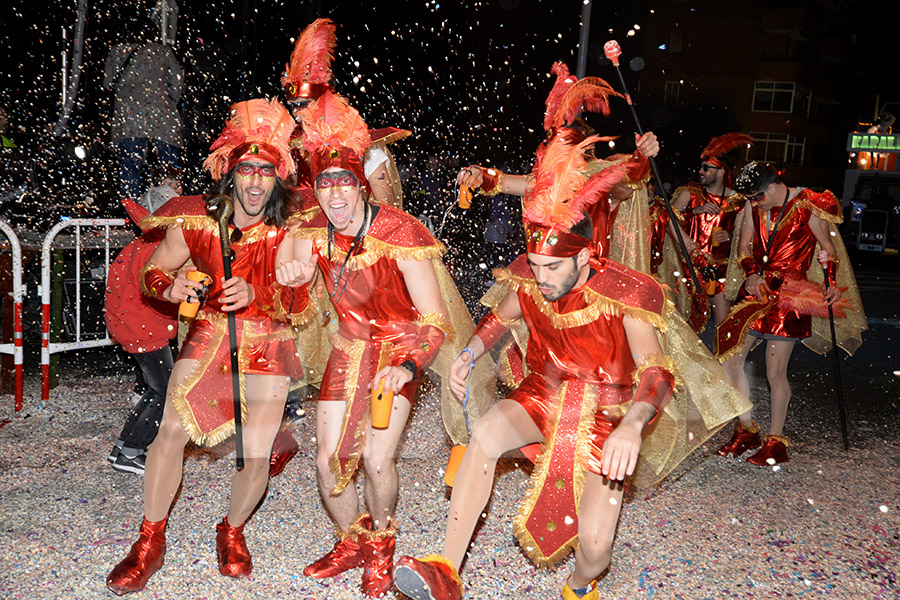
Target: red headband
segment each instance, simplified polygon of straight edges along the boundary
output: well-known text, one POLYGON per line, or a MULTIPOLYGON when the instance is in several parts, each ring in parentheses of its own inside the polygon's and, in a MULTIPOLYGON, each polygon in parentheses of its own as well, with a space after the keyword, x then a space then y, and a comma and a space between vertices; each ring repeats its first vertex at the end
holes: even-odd
POLYGON ((555 226, 551 227, 529 222, 526 226, 526 244, 527 252, 548 256, 567 258, 575 256, 584 248, 592 248, 592 242, 588 239, 555 226))

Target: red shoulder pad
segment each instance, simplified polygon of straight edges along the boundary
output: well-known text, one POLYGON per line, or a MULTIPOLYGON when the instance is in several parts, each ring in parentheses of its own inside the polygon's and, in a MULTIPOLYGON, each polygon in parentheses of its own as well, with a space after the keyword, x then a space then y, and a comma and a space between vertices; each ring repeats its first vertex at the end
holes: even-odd
POLYGON ((815 192, 809 189, 805 189, 800 192, 799 198, 814 211, 821 214, 817 215, 823 217, 832 222, 836 219, 842 220, 841 205, 833 193, 827 190, 821 193, 815 192))
POLYGON ((619 302, 629 307, 643 310, 662 316, 666 298, 664 291, 657 281, 651 276, 629 268, 616 262, 605 259, 601 259, 591 265, 596 270, 596 275, 588 282, 587 287, 593 291, 612 300, 619 302))
MULTIPOLYGON (((413 248, 442 245, 420 221, 405 212, 386 205, 380 205, 378 214, 367 235, 387 244, 402 248, 413 248)), ((317 221, 318 217, 311 222, 317 221)))

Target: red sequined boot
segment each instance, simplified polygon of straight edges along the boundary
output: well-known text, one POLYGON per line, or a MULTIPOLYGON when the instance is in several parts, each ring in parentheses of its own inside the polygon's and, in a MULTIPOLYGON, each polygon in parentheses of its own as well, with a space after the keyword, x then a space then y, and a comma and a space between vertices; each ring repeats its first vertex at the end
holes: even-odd
POLYGON ((366 528, 371 527, 371 519, 368 514, 360 514, 350 529, 350 533, 339 531, 338 538, 332 549, 322 557, 306 567, 303 572, 305 576, 316 578, 330 578, 351 569, 364 565, 364 556, 356 535, 354 531, 357 524, 363 523, 366 528))
POLYGON ((462 600, 462 585, 458 574, 456 570, 447 559, 440 555, 432 554, 419 559, 406 556, 400 558, 394 572, 396 588, 401 592, 413 600, 462 600))
POLYGON ((736 428, 730 441, 726 444, 717 450, 717 454, 724 457, 731 455, 735 457, 739 456, 748 450, 758 448, 763 444, 759 434, 760 428, 758 424, 754 421, 750 427, 748 428, 739 423, 736 428))
POLYGON ((252 561, 243 532, 244 525, 233 527, 229 524, 226 516, 223 521, 216 525, 217 534, 216 539, 218 566, 221 574, 231 577, 249 577, 252 570, 252 561))
POLYGON ((276 436, 274 440, 272 453, 270 458, 269 477, 272 478, 280 474, 288 463, 299 450, 299 446, 296 440, 289 431, 285 429, 279 432, 276 436))
POLYGON ((166 548, 165 533, 167 517, 160 521, 150 522, 144 519, 141 524, 138 541, 133 544, 127 557, 115 566, 106 579, 107 586, 111 591, 120 596, 125 594, 142 590, 151 576, 163 566, 166 548))
POLYGON ((790 441, 786 436, 770 435, 764 435, 762 448, 747 460, 752 464, 760 466, 772 466, 779 463, 787 462, 789 459, 787 455, 786 448, 790 446, 790 441))
POLYGON ((361 586, 366 596, 372 598, 379 598, 385 596, 393 586, 393 558, 395 547, 395 528, 392 526, 384 530, 373 530, 361 523, 353 526, 364 556, 364 567, 361 586))

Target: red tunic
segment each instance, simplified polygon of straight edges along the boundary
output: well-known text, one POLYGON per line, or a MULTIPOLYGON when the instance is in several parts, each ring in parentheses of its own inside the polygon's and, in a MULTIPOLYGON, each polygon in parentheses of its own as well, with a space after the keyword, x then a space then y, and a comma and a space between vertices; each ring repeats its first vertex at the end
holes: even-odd
MULTIPOLYGON (((781 207, 776 207, 766 211, 753 209, 753 256, 757 265, 765 266, 764 277, 769 288, 775 290, 788 280, 806 279, 806 272, 810 267, 817 241, 809 225, 810 217, 817 213, 829 215, 831 220, 840 214, 839 204, 831 192, 817 193, 803 187, 781 207), (782 209, 786 211, 772 242, 772 253, 767 262, 763 259, 772 234, 771 230, 774 226, 782 209)), ((811 315, 799 314, 787 307, 786 303, 778 303, 772 310, 749 327, 760 333, 793 338, 805 338, 811 334, 811 315)))
POLYGON ((727 264, 731 248, 731 241, 715 244, 712 239, 713 232, 718 229, 732 233, 737 215, 743 209, 746 199, 744 195, 737 193, 724 197, 712 194, 708 192, 698 184, 693 183, 676 191, 676 196, 683 190, 689 191, 690 199, 685 211, 684 226, 688 234, 703 251, 711 256, 711 263, 716 266, 727 264), (712 202, 720 207, 720 212, 716 214, 696 213, 691 212, 707 203, 712 202))
MULTIPOLYGON (((142 226, 181 227, 195 269, 210 275, 213 279, 207 299, 192 322, 178 358, 198 360, 194 370, 172 390, 173 401, 192 440, 197 444, 213 445, 229 437, 234 431, 227 316, 220 308, 224 270, 217 223, 206 212, 202 197, 182 198, 184 212, 180 215, 146 218, 142 226)), ((286 231, 260 222, 241 230, 243 238, 233 243, 232 276, 241 277, 253 287, 254 299, 251 304, 235 312, 241 383, 245 374, 281 375, 297 379, 302 376, 291 321, 298 321, 307 308, 307 288, 283 288, 275 281, 275 259, 277 249, 286 231)), ((246 399, 242 396, 242 413, 246 421, 246 399)))
MULTIPOLYGON (((434 356, 441 340, 422 341, 422 331, 429 322, 428 317, 419 313, 410 297, 403 274, 396 263, 400 259, 429 260, 441 257, 446 250, 419 221, 402 211, 386 205, 378 205, 378 210, 358 249, 346 260, 354 239, 336 232, 329 243, 327 217, 317 210, 312 218, 291 233, 294 238, 312 240, 314 253, 318 255, 318 265, 338 317, 338 335, 331 340, 333 346, 320 388, 319 401, 341 401, 347 403, 341 438, 331 464, 338 473, 336 493, 346 486, 355 471, 362 448, 361 435, 343 435, 348 432, 362 432, 368 424, 369 387, 375 373, 386 366, 399 366, 417 350, 434 356)), ((400 394, 410 402, 414 401, 419 379, 415 378, 405 385, 400 394)))
POLYGON ((515 289, 529 336, 525 362, 531 372, 508 397, 523 406, 544 437, 541 458, 532 477, 533 485, 513 525, 522 545, 539 565, 553 564, 577 544, 577 499, 580 495, 579 480, 585 470, 601 475, 602 448, 609 435, 619 423, 633 401, 648 401, 659 411, 664 398, 635 397, 634 385, 636 370, 622 321, 626 315, 664 327, 665 293, 652 277, 604 259, 590 262, 593 274, 584 285, 551 304, 540 294, 525 256, 520 256, 508 269, 495 271, 496 281, 515 289))

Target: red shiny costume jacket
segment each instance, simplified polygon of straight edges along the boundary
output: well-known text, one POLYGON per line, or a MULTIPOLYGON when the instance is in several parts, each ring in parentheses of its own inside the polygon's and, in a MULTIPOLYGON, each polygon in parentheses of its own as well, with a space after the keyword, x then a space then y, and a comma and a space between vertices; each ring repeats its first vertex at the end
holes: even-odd
POLYGON ((693 183, 676 191, 676 196, 683 190, 687 190, 690 195, 690 200, 684 212, 684 228, 688 234, 703 251, 711 256, 710 262, 716 267, 727 263, 731 248, 731 241, 715 244, 712 238, 714 231, 719 229, 732 233, 734 228, 735 219, 744 206, 746 199, 742 194, 735 193, 725 198, 709 193, 698 184, 693 183), (720 212, 716 214, 696 213, 692 211, 711 201, 720 207, 720 212))
MULTIPOLYGON (((613 228, 621 202, 616 204, 615 208, 610 208, 609 192, 604 192, 594 204, 588 209, 588 214, 591 218, 593 227, 593 243, 597 251, 596 256, 600 258, 609 258, 613 228)), ((615 162, 609 168, 613 168, 621 164, 625 169, 623 179, 626 183, 633 184, 642 183, 647 180, 649 173, 649 159, 636 152, 630 156, 615 162)))
MULTIPOLYGON (((376 213, 357 250, 347 259, 355 238, 334 232, 329 241, 328 220, 320 210, 291 233, 294 238, 312 240, 319 267, 336 312, 339 324, 320 390, 319 401, 341 401, 347 403, 342 438, 332 460, 333 468, 338 471, 337 494, 350 481, 362 449, 360 437, 343 434, 364 430, 368 423, 369 387, 375 373, 386 366, 399 366, 407 360, 415 361, 419 375, 435 356, 448 327, 440 316, 420 314, 411 299, 403 273, 399 269, 398 260, 434 260, 443 255, 445 249, 419 221, 404 212, 385 205, 369 205, 376 213)), ((410 404, 414 401, 419 378, 415 377, 399 392, 410 404)))
MULTIPOLYGON (((822 213, 831 220, 840 215, 840 208, 836 199, 831 192, 817 193, 803 187, 793 198, 789 198, 783 207, 776 207, 766 211, 753 209, 753 231, 752 254, 755 265, 764 266, 763 275, 769 288, 775 291, 787 280, 804 279, 813 259, 817 241, 809 225, 810 216, 822 213), (782 210, 786 211, 775 233, 770 256, 768 262, 763 259, 772 236, 771 232, 782 210)), ((762 318, 749 327, 761 333, 794 338, 808 337, 811 332, 811 315, 799 314, 779 303, 762 318)))
MULTIPOLYGON (((206 301, 191 324, 177 359, 197 359, 197 367, 173 391, 173 400, 193 441, 199 444, 215 444, 228 437, 234 430, 227 320, 220 304, 224 271, 217 221, 207 215, 205 202, 198 196, 172 199, 181 203, 181 209, 170 216, 152 216, 142 222, 143 227, 181 227, 195 269, 210 275, 213 280, 206 301)), ((308 306, 307 287, 284 288, 275 281, 275 261, 277 248, 285 236, 286 229, 266 225, 261 221, 242 230, 241 240, 232 243, 232 276, 241 277, 253 287, 254 297, 249 305, 235 312, 241 374, 284 375, 296 379, 302 376, 291 321, 300 321, 308 306)), ((247 410, 243 400, 242 413, 247 410)))

